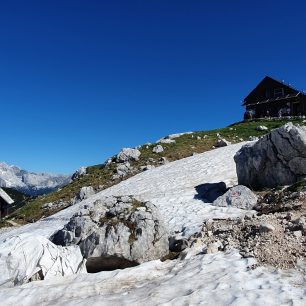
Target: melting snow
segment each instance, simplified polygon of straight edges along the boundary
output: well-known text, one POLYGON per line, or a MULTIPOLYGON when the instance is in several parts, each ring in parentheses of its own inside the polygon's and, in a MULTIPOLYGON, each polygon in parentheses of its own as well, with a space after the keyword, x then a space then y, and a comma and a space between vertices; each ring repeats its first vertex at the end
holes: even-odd
MULTIPOLYGON (((305 281, 305 274, 296 270, 283 271, 265 267, 253 269, 254 259, 242 259, 236 251, 206 255, 201 255, 201 247, 189 250, 185 260, 165 261, 167 262, 153 261, 129 269, 93 274, 81 274, 34 282, 17 287, 0 289, 1 305, 144 305, 284 305, 304 305, 303 300, 306 296, 305 281)), ((204 220, 211 218, 234 218, 246 213, 238 209, 214 207, 195 198, 196 193, 195 186, 205 183, 224 181, 228 186, 236 183, 236 174, 233 156, 242 144, 236 144, 184 159, 144 172, 99 193, 80 203, 37 223, 25 226, 0 235, 0 240, 22 233, 29 233, 49 237, 53 232, 62 227, 81 206, 107 195, 134 195, 143 201, 150 201, 159 207, 173 233, 177 232, 187 236, 199 230, 204 220)))

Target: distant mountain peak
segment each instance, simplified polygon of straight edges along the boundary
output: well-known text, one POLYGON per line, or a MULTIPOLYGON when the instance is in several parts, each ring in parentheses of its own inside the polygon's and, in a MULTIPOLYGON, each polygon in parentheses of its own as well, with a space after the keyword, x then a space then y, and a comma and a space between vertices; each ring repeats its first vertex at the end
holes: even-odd
POLYGON ((71 175, 52 174, 44 173, 37 173, 31 172, 24 170, 17 166, 13 165, 9 165, 4 162, 0 162, 0 187, 12 188, 31 195, 38 195, 47 193, 55 190, 69 183, 71 179, 71 175))

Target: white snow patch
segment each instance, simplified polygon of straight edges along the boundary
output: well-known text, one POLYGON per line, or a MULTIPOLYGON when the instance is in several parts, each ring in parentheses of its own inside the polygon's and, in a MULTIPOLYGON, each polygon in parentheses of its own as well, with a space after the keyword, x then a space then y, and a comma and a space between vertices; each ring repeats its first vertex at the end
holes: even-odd
POLYGON ((292 270, 283 271, 270 268, 260 267, 252 270, 254 259, 242 259, 236 250, 228 253, 220 253, 208 255, 197 255, 181 261, 179 260, 162 262, 158 261, 149 262, 133 268, 108 272, 102 272, 95 274, 84 274, 49 280, 29 283, 18 287, 0 289, 0 295, 1 305, 61 305, 65 306, 86 305, 204 305, 304 305, 305 291, 305 274, 292 270))

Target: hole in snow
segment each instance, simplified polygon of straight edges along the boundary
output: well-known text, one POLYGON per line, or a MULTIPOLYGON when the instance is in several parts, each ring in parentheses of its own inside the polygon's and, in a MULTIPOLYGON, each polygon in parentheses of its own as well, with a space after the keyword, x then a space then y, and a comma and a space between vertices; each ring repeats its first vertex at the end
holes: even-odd
POLYGON ((135 261, 131 261, 127 259, 113 255, 108 255, 110 256, 92 257, 88 258, 86 264, 86 268, 88 273, 95 273, 103 271, 110 271, 118 269, 123 269, 136 266, 139 264, 135 261))

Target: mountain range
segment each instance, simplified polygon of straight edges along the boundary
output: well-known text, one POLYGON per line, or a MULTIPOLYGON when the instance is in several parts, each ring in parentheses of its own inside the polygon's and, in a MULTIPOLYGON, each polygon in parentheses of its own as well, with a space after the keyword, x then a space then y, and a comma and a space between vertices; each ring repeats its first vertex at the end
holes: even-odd
POLYGON ((66 175, 43 173, 35 173, 24 170, 18 167, 13 165, 9 165, 4 162, 0 162, 0 187, 12 188, 27 194, 32 195, 39 195, 51 192, 62 186, 63 186, 69 183, 71 179, 71 175, 66 175))

